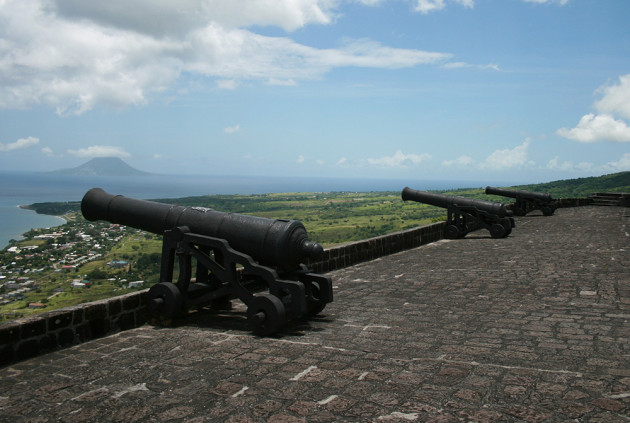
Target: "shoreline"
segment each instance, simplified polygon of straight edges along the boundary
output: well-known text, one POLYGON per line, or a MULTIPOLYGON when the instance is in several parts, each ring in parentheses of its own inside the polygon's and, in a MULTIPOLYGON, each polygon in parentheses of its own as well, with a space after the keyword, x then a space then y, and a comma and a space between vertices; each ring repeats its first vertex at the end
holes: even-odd
MULTIPOLYGON (((37 216, 29 218, 32 220, 35 219, 42 219, 42 222, 30 221, 26 224, 21 224, 22 228, 4 232, 7 228, 3 225, 2 239, 0 239, 0 250, 5 250, 9 245, 8 240, 13 239, 19 242, 27 238, 23 235, 31 230, 38 229, 46 230, 62 226, 68 223, 68 219, 58 215, 37 214, 37 213, 26 205, 16 205, 13 209, 28 211, 31 216, 37 216), (50 222, 51 218, 54 218, 55 222, 50 222), (48 221, 44 223, 43 219, 48 219, 48 221)), ((23 214, 20 210, 17 214, 23 214)))

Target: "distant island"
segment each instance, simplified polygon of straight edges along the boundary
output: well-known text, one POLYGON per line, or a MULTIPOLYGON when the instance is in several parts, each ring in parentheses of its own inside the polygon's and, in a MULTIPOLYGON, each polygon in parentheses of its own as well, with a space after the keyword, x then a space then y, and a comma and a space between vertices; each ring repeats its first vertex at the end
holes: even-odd
POLYGON ((129 165, 119 158, 115 157, 100 157, 98 158, 94 158, 78 167, 48 172, 49 174, 79 176, 129 176, 154 175, 154 174, 136 169, 129 165))

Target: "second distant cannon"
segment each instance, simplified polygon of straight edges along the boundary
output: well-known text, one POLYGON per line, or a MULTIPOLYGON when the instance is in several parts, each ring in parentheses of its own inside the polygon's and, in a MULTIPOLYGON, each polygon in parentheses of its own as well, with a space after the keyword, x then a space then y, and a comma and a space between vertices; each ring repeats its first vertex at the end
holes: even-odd
POLYGON ((446 237, 450 239, 461 238, 470 232, 480 229, 487 229, 493 238, 502 238, 507 237, 515 226, 511 211, 502 203, 467 198, 459 196, 452 196, 416 190, 406 187, 402 191, 402 199, 423 203, 447 209, 446 237))
POLYGON ((491 195, 497 195, 505 197, 514 198, 515 202, 511 208, 515 216, 524 216, 528 213, 534 210, 540 210, 545 216, 549 216, 553 215, 557 207, 556 202, 549 193, 542 193, 520 190, 513 190, 498 188, 487 186, 484 193, 491 195))

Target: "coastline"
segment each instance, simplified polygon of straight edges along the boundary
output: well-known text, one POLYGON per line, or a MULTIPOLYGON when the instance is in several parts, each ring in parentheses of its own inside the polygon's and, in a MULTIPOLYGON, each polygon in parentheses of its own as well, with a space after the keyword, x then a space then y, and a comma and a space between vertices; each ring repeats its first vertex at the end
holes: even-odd
POLYGON ((48 229, 64 225, 69 221, 65 218, 57 215, 50 215, 38 214, 33 210, 24 205, 15 205, 15 202, 13 206, 8 205, 0 207, 0 215, 3 219, 0 222, 0 250, 6 249, 9 245, 11 239, 18 241, 25 239, 24 234, 33 229, 48 229))

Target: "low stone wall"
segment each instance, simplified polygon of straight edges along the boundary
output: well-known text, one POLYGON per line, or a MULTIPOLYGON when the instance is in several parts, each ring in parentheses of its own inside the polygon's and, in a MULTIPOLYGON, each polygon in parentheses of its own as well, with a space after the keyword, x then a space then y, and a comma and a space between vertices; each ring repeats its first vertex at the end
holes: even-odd
POLYGON ((67 347, 116 332, 140 326, 147 322, 148 316, 143 294, 148 290, 144 290, 125 295, 52 311, 33 316, 20 319, 0 325, 0 366, 2 366, 61 348, 67 347))
POLYGON ((307 261, 307 266, 317 273, 324 273, 380 257, 416 247, 442 239, 444 235, 445 221, 428 225, 346 244, 326 249, 320 259, 307 261))
MULTIPOLYGON (((149 318, 144 297, 147 290, 53 311, 0 324, 0 367, 44 353, 67 347, 116 332, 140 326, 146 323, 149 318)), ((314 272, 324 273, 440 240, 444 237, 445 221, 339 246, 326 249, 320 259, 306 263, 314 272)), ((560 199, 557 207, 573 207, 591 204, 589 199, 560 199)))
POLYGON ((591 205, 593 203, 591 198, 564 198, 562 199, 557 199, 556 202, 557 208, 562 208, 575 207, 591 205))

